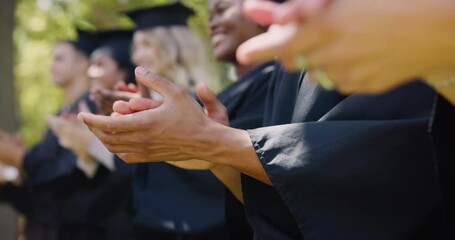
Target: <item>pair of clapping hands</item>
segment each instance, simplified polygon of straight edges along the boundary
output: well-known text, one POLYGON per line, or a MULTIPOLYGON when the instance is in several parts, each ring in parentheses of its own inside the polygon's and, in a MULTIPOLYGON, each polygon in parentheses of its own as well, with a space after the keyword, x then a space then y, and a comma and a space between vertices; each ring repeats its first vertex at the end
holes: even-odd
POLYGON ((136 76, 139 83, 148 89, 153 90, 163 96, 163 102, 144 97, 137 96, 126 101, 122 100, 115 101, 112 106, 113 111, 111 116, 107 116, 88 114, 79 114, 79 120, 89 125, 91 129, 110 151, 118 155, 127 162, 166 161, 171 164, 188 169, 209 169, 214 165, 183 150, 188 138, 196 136, 199 129, 204 128, 207 122, 216 122, 228 126, 229 122, 226 108, 218 101, 214 93, 209 90, 207 86, 202 84, 197 86, 197 95, 206 108, 202 108, 186 90, 161 77, 139 66, 136 70, 136 76), (102 122, 112 120, 112 123, 102 122))
POLYGON ((282 4, 261 0, 246 0, 244 7, 245 14, 260 23, 267 25, 274 24, 269 31, 246 42, 237 50, 237 57, 240 62, 245 63, 277 59, 289 70, 307 69, 312 80, 329 89, 335 88, 343 93, 381 93, 417 78, 424 78, 432 86, 436 88, 454 84, 455 68, 455 47, 453 43, 455 36, 454 26, 455 18, 455 2, 445 0, 389 0, 375 1, 353 0, 289 0, 282 4))
MULTIPOLYGON (((448 75, 455 61, 454 32, 449 20, 453 18, 454 2, 445 0, 391 0, 375 1, 353 0, 290 0, 282 4, 261 0, 245 0, 244 13, 256 21, 265 25, 275 24, 268 31, 249 40, 240 46, 236 53, 238 61, 245 64, 276 59, 282 62, 285 67, 291 70, 306 68, 312 79, 328 88, 335 88, 344 93, 381 93, 419 77, 435 76, 442 77, 448 75)), ((235 141, 242 141, 240 145, 250 149, 245 132, 224 128, 214 116, 222 112, 218 104, 214 104, 215 114, 209 109, 213 106, 201 97, 206 107, 208 115, 204 113, 200 106, 186 91, 167 80, 142 68, 136 68, 137 81, 146 87, 161 94, 164 98, 162 102, 145 99, 135 99, 128 102, 115 102, 113 116, 103 116, 83 113, 78 116, 79 120, 87 124, 108 149, 128 162, 184 161, 197 159, 210 162, 212 158, 225 163, 224 154, 229 148, 218 151, 221 147, 217 142, 228 143, 234 145, 235 141), (223 141, 227 138, 234 141, 223 141)))

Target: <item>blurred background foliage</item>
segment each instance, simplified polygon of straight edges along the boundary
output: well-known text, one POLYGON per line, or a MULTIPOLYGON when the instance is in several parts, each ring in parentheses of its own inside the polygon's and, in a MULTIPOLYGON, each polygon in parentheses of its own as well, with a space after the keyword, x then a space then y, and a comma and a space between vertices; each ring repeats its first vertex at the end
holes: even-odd
MULTIPOLYGON (((132 24, 129 19, 122 15, 122 11, 174 2, 169 0, 18 0, 16 11, 16 26, 14 34, 15 48, 15 74, 20 120, 20 131, 25 143, 29 146, 39 141, 46 127, 45 116, 56 112, 61 105, 63 99, 60 91, 49 82, 49 69, 53 44, 59 40, 75 38, 76 28, 87 30, 122 28, 131 28, 132 24)), ((207 0, 181 0, 185 4, 194 9, 197 15, 190 20, 190 27, 209 44, 207 37, 208 21, 207 0)), ((221 70, 224 86, 228 81, 225 73, 228 66, 217 66, 221 70)))

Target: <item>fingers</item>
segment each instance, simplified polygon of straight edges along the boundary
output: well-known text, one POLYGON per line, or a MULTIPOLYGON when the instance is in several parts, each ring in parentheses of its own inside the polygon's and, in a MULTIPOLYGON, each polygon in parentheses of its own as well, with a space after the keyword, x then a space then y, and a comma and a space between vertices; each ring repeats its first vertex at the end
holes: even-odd
POLYGON ((236 54, 237 60, 241 63, 246 64, 250 64, 258 62, 263 62, 273 60, 277 56, 282 45, 286 40, 282 34, 277 34, 277 31, 273 30, 271 26, 269 31, 251 38, 240 45, 237 49, 236 54))
MULTIPOLYGON (((120 115, 122 115, 131 114, 135 112, 129 107, 129 103, 125 101, 116 101, 115 103, 114 101, 113 108, 114 112, 120 115)), ((118 116, 117 114, 116 116, 118 116)))
POLYGON ((114 88, 115 90, 120 91, 124 91, 133 93, 137 93, 138 89, 136 85, 132 83, 126 84, 122 82, 120 83, 118 83, 114 88))
POLYGON ((142 67, 137 67, 135 71, 137 80, 146 87, 157 92, 165 98, 168 98, 172 96, 176 93, 182 91, 182 89, 168 80, 164 78, 157 74, 155 74, 149 71, 142 67))
POLYGON ((199 84, 196 89, 197 93, 198 96, 205 106, 206 113, 211 119, 228 126, 229 124, 229 119, 226 107, 219 101, 214 93, 204 84, 199 84))
POLYGON ((81 101, 78 106, 79 110, 79 112, 91 112, 86 101, 81 101))
POLYGON ((243 6, 243 11, 245 15, 246 16, 256 22, 262 25, 267 26, 271 25, 273 23, 274 19, 274 11, 278 6, 278 4, 270 1, 252 0, 246 0, 243 6))
POLYGON ((216 111, 219 107, 220 105, 223 106, 218 100, 215 94, 209 89, 207 85, 203 84, 198 84, 196 88, 196 91, 199 98, 203 103, 208 111, 216 111))
POLYGON ((162 102, 146 98, 134 98, 129 101, 129 105, 130 109, 136 112, 152 109, 153 109, 160 106, 162 103, 162 102))
POLYGON ((274 23, 281 24, 286 24, 292 22, 300 22, 302 23, 322 12, 327 7, 331 0, 307 0, 301 1, 295 0, 293 1, 289 1, 280 5, 280 6, 276 8, 274 16, 274 23))
POLYGON ((89 113, 78 113, 78 120, 86 125, 91 128, 95 128, 103 131, 112 132, 118 132, 133 131, 139 129, 147 123, 149 122, 153 122, 150 116, 144 111, 138 112, 133 114, 117 116, 115 117, 96 115, 89 113))
POLYGON ((114 112, 120 115, 132 114, 133 113, 146 110, 153 109, 160 106, 162 103, 158 101, 150 99, 144 98, 134 98, 129 101, 130 102, 122 101, 117 101, 113 104, 113 108, 114 112))

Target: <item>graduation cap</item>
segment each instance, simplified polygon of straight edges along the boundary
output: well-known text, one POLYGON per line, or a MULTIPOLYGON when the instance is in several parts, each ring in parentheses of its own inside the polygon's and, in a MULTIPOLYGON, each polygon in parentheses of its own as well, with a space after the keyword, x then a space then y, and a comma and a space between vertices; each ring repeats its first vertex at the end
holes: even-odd
POLYGON ((73 44, 76 49, 80 52, 89 57, 90 55, 94 50, 97 46, 95 35, 93 32, 89 32, 78 29, 77 30, 77 37, 76 39, 72 41, 67 41, 72 44, 73 44))
POLYGON ((141 30, 154 27, 161 26, 186 26, 188 17, 194 14, 194 11, 193 11, 179 2, 167 5, 162 5, 150 8, 133 10, 125 13, 132 19, 135 24, 137 30, 141 30))
MULTIPOLYGON (((97 49, 105 51, 116 61, 119 67, 129 72, 134 72, 134 66, 131 62, 130 52, 130 48, 132 40, 133 32, 132 30, 111 30, 109 31, 101 31, 96 33, 98 45, 97 49)), ((128 82, 133 82, 134 76, 128 76, 128 82), (130 78, 133 77, 133 79, 130 78)))
POLYGON ((121 68, 126 68, 132 65, 130 59, 130 47, 132 39, 133 31, 127 30, 113 30, 109 31, 101 31, 97 33, 98 49, 102 49, 108 51, 112 58, 118 63, 121 68))

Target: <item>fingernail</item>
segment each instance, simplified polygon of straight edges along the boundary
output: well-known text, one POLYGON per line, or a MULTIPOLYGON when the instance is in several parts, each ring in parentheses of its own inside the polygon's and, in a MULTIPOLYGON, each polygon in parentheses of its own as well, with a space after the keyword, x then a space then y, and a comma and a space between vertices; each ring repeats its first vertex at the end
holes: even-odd
POLYGON ((137 67, 136 70, 137 73, 141 75, 146 75, 148 72, 149 71, 142 67, 137 67))
POLYGON ((78 121, 82 123, 86 123, 84 122, 83 113, 79 113, 77 116, 78 121))

